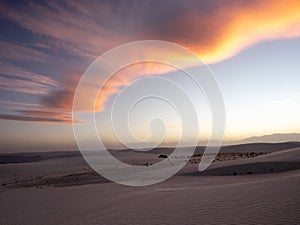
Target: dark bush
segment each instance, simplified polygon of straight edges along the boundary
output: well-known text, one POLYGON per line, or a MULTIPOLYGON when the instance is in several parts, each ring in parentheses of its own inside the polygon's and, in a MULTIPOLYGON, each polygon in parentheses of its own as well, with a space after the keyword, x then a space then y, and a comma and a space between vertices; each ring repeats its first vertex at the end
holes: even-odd
POLYGON ((161 154, 160 156, 159 154, 159 158, 168 158, 168 156, 166 155, 161 154))

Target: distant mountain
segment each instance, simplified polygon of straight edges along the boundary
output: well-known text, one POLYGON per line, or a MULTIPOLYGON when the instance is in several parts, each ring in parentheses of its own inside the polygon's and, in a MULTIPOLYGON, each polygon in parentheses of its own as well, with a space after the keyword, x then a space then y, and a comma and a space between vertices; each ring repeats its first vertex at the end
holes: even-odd
POLYGON ((266 142, 270 143, 275 142, 292 142, 290 141, 300 142, 300 134, 296 133, 289 133, 285 134, 275 134, 260 136, 254 136, 244 139, 238 142, 241 143, 245 143, 262 142, 266 142))

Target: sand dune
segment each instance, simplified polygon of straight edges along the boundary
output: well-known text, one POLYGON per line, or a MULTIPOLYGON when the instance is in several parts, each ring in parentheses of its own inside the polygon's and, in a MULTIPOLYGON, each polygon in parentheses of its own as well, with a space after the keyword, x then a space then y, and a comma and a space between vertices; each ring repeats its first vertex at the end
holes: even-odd
MULTIPOLYGON (((240 158, 235 160, 219 161, 214 163, 204 172, 196 172, 197 164, 190 163, 177 175, 162 183, 145 187, 128 187, 109 182, 92 172, 80 157, 56 158, 33 163, 13 164, 0 165, 0 177, 2 182, 11 179, 8 174, 17 179, 27 179, 33 176, 29 181, 17 185, 1 187, 0 198, 1 205, 0 216, 0 224, 60 224, 64 225, 91 224, 228 224, 300 224, 299 208, 300 174, 299 166, 300 158, 300 148, 293 148, 262 155, 252 158, 240 158), (246 174, 250 169, 253 174, 246 174), (48 183, 43 183, 47 178, 48 183), (235 170, 237 175, 232 174, 235 170), (237 174, 242 171, 243 175, 237 174), (268 170, 272 167, 273 171, 268 170), (53 182, 51 186, 49 182, 53 182)), ((142 154, 137 158, 141 161, 156 157, 156 154, 142 154)), ((130 151, 129 154, 125 160, 130 160, 130 151)), ((125 157, 122 153, 119 157, 125 157)))
POLYGON ((283 150, 278 152, 274 152, 269 154, 258 156, 254 158, 242 159, 232 161, 218 162, 212 164, 207 170, 200 172, 193 172, 188 175, 245 175, 270 173, 281 172, 300 169, 300 148, 292 148, 294 149, 283 150))
POLYGON ((300 220, 299 215, 299 172, 289 172, 285 174, 277 175, 273 174, 257 178, 246 176, 241 179, 232 176, 230 181, 224 181, 224 177, 216 177, 213 182, 218 184, 209 185, 210 180, 207 178, 196 180, 192 177, 172 179, 162 184, 141 188, 129 188, 110 183, 98 185, 81 186, 64 188, 26 189, 12 190, 0 194, 1 204, 6 206, 0 212, 2 224, 90 224, 299 224, 300 220))
MULTIPOLYGON (((79 151, 61 151, 59 152, 51 152, 19 153, 4 153, 0 154, 0 164, 19 163, 23 163, 38 162, 51 159, 65 158, 74 157, 80 157, 81 155, 79 151)), ((262 152, 266 153, 299 147, 300 147, 300 142, 286 142, 284 143, 255 143, 243 144, 224 146, 220 148, 220 153, 226 153, 237 152, 241 153, 252 152, 262 152)), ((134 154, 134 158, 142 156, 145 154, 154 155, 157 159, 156 155, 162 154, 169 155, 175 150, 172 148, 156 148, 149 151, 137 151, 129 149, 121 149, 109 150, 112 155, 121 156, 121 158, 125 158, 129 156, 128 153, 130 153, 131 159, 134 154)), ((196 146, 194 154, 203 154, 205 147, 203 146, 196 146)))

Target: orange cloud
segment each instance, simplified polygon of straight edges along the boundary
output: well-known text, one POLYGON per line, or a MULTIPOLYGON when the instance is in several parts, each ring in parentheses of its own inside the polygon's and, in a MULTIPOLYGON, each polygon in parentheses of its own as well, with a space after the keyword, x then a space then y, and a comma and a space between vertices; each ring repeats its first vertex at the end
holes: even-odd
MULTIPOLYGON (((232 3, 228 3, 229 6, 219 7, 209 15, 199 14, 195 11, 179 14, 175 20, 166 22, 164 33, 157 32, 156 30, 144 33, 145 38, 149 36, 159 39, 170 39, 175 42, 185 46, 196 52, 203 61, 207 63, 215 63, 226 59, 235 55, 244 49, 248 47, 263 41, 287 38, 300 37, 300 1, 296 0, 289 0, 285 1, 275 0, 271 2, 266 1, 256 1, 243 5, 239 2, 232 3), (176 31, 169 31, 174 28, 176 31)), ((158 74, 163 74, 172 71, 171 67, 161 66, 151 63, 140 63, 119 72, 107 82, 98 99, 96 109, 102 112, 105 103, 111 95, 117 94, 121 87, 127 85, 139 77, 158 74)), ((162 52, 160 48, 153 51, 162 52)))
MULTIPOLYGON (((296 0, 292 0, 288 1, 272 1, 272 4, 268 1, 262 1, 257 7, 237 12, 237 18, 230 24, 224 36, 224 40, 218 45, 216 53, 220 56, 215 58, 216 60, 229 57, 235 54, 245 48, 260 42, 262 41, 286 38, 291 38, 300 36, 300 2, 296 0), (226 52, 231 52, 230 54, 226 54, 226 52)), ((214 57, 211 56, 212 60, 214 57)))
POLYGON ((298 37, 300 33, 300 2, 296 0, 268 0, 240 1, 236 0, 228 1, 184 1, 174 0, 161 2, 159 6, 150 2, 123 2, 128 7, 117 7, 117 3, 109 1, 87 4, 83 2, 51 3, 44 4, 34 3, 23 4, 24 11, 6 4, 1 4, 0 11, 3 17, 16 22, 32 32, 40 34, 59 40, 56 44, 73 54, 85 57, 96 57, 113 47, 123 43, 144 39, 157 39, 176 42, 185 46, 197 52, 201 59, 207 63, 216 63, 236 54, 245 48, 265 40, 298 37))
POLYGON ((105 107, 105 104, 108 100, 111 95, 118 93, 121 88, 128 85, 128 84, 137 79, 145 76, 156 75, 160 75, 171 71, 175 71, 177 69, 170 66, 162 63, 150 62, 145 62, 141 63, 137 63, 122 69, 116 73, 107 81, 102 89, 99 93, 98 97, 96 101, 96 105, 95 107, 96 111, 103 111, 105 107))
POLYGON ((263 1, 255 1, 244 5, 228 2, 228 5, 221 7, 211 14, 205 16, 197 14, 197 12, 193 12, 181 15, 176 20, 172 22, 170 26, 176 27, 181 32, 187 33, 186 37, 174 38, 175 41, 188 47, 196 52, 205 63, 215 63, 233 56, 245 48, 263 41, 278 39, 300 37, 300 1, 296 0, 289 0, 285 1, 275 0, 271 2, 265 0, 263 1))
MULTIPOLYGON (((198 54, 204 62, 210 64, 219 62, 235 55, 244 49, 263 41, 289 38, 300 37, 300 0, 288 0, 218 1, 187 1, 175 0, 171 1, 162 1, 159 6, 151 1, 143 1, 132 3, 124 1, 124 7, 117 7, 115 2, 109 1, 103 3, 97 2, 89 3, 69 1, 65 3, 55 2, 44 4, 36 2, 27 3, 18 8, 8 4, 0 3, 0 16, 15 22, 26 29, 49 38, 49 43, 56 44, 69 54, 79 56, 85 59, 98 56, 113 47, 126 42, 148 39, 157 39, 175 42, 189 48, 198 54)), ((29 81, 14 83, 2 77, 3 84, 1 88, 5 90, 11 90, 34 94, 47 94, 42 97, 41 103, 45 108, 49 107, 58 110, 71 111, 75 91, 80 75, 65 74, 72 79, 67 79, 59 90, 49 90, 48 86, 52 86, 52 80, 46 80, 38 82, 42 77, 27 73, 25 78, 31 77, 29 81)), ((109 97, 119 92, 120 88, 127 85, 139 77, 170 72, 174 68, 151 63, 141 63, 129 67, 120 71, 107 81, 96 102, 96 110, 103 111, 109 97)), ((43 58, 47 59, 48 56, 15 44, 8 45, 2 41, 0 45, 8 51, 3 51, 1 58, 8 60, 27 60, 36 62, 43 58)), ((91 80, 91 84, 87 85, 79 110, 84 111, 93 111, 95 103, 89 100, 89 96, 99 91, 91 80)), ((175 56, 171 53, 166 53, 167 49, 153 49, 153 53, 166 54, 179 60, 181 56, 175 56)), ((23 79, 25 75, 19 71, 10 72, 17 75, 23 79)))
MULTIPOLYGON (((187 47, 196 52, 203 61, 207 63, 215 63, 233 56, 245 48, 263 41, 286 38, 300 37, 300 1, 296 0, 289 0, 285 1, 277 0, 273 1, 255 1, 255 4, 249 3, 248 5, 234 4, 224 7, 220 7, 213 13, 205 16, 197 14, 197 12, 189 12, 182 15, 180 14, 177 19, 167 24, 168 29, 165 30, 166 34, 162 37, 173 34, 170 38, 174 41, 187 47), (175 33, 169 32, 171 28, 176 29, 175 33)), ((120 87, 127 85, 138 77, 156 74, 163 74, 172 70, 172 69, 151 64, 150 62, 145 64, 137 64, 129 70, 120 73, 107 82, 97 102, 97 109, 101 111, 104 109, 104 105, 110 95, 116 94, 120 89, 120 87)), ((146 35, 152 35, 156 38, 160 38, 161 33, 156 33, 152 34, 146 33, 146 35)), ((161 52, 161 49, 156 50, 161 52)))

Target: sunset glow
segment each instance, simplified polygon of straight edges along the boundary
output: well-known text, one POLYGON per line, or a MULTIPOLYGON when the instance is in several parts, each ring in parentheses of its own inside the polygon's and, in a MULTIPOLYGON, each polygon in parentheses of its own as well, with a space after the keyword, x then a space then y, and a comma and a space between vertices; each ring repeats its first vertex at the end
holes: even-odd
MULTIPOLYGON (((0 8, 2 25, 0 44, 1 50, 0 59, 1 122, 8 132, 3 132, 3 151, 13 148, 13 134, 23 141, 17 146, 27 145, 22 136, 34 136, 38 134, 36 127, 41 129, 45 135, 62 137, 66 145, 73 146, 72 132, 72 110, 75 91, 82 76, 94 61, 106 52, 123 44, 143 40, 162 40, 178 44, 194 52, 204 63, 208 64, 223 92, 227 114, 227 130, 225 135, 228 141, 238 140, 253 135, 299 132, 299 93, 296 86, 299 81, 299 52, 300 24, 300 4, 299 0, 273 1, 230 1, 225 3, 221 1, 189 1, 188 5, 178 1, 166 1, 158 8, 154 2, 126 2, 122 7, 113 2, 107 1, 100 3, 67 2, 63 4, 58 2, 32 2, 16 4, 1 1, 0 8), (260 108, 257 112, 250 111, 253 104, 260 108), (261 78, 266 86, 260 85, 261 78), (61 128, 66 134, 59 133, 61 128), (245 126, 252 127, 245 130, 245 126)), ((106 72, 105 67, 95 72, 99 75, 97 79, 90 81, 81 97, 81 103, 75 111, 86 113, 96 112, 104 115, 119 92, 141 78, 153 76, 164 76, 185 84, 175 68, 170 65, 149 61, 128 66, 119 70, 108 80, 102 79, 106 72), (99 92, 96 102, 91 100, 89 96, 99 92), (99 84, 105 84, 103 90, 99 90, 99 84)), ((162 48, 155 48, 147 52, 141 50, 127 55, 127 58, 150 57, 158 52, 163 56, 168 56, 174 63, 181 62, 184 68, 192 68, 195 64, 190 58, 162 48)), ((187 85, 187 89, 191 90, 195 96, 193 100, 203 115, 204 132, 200 139, 208 139, 210 129, 208 108, 204 105, 205 99, 196 95, 193 89, 187 85)), ((178 123, 167 124, 170 139, 177 140, 178 123)), ((105 121, 101 121, 102 126, 107 128, 106 136, 111 144, 115 139, 110 133, 105 121)), ((73 122, 78 123, 86 122, 75 118, 73 122)), ((147 116, 148 111, 143 109, 140 113, 147 116)), ((38 140, 33 144, 39 146, 43 141, 38 140)), ((137 122, 134 129, 140 130, 137 122)), ((121 61, 116 55, 115 61, 121 61)), ((110 67, 110 61, 105 66, 110 67)), ((165 114, 171 113, 166 109, 165 114)))

